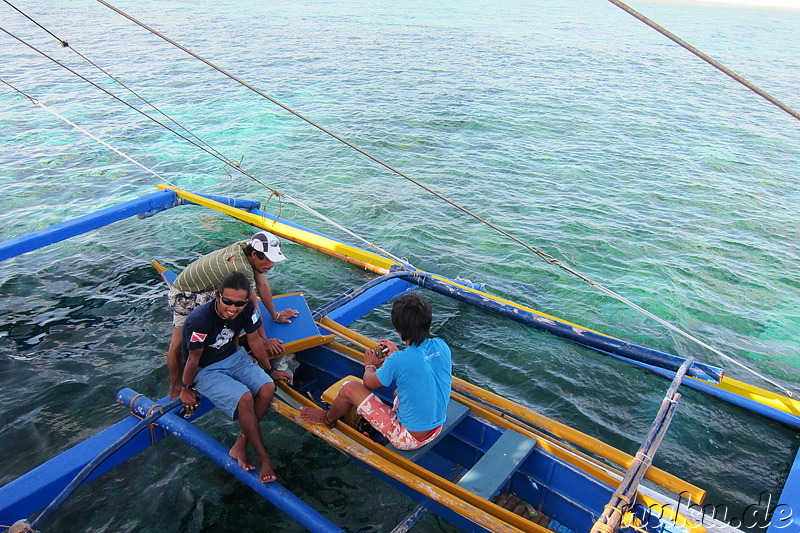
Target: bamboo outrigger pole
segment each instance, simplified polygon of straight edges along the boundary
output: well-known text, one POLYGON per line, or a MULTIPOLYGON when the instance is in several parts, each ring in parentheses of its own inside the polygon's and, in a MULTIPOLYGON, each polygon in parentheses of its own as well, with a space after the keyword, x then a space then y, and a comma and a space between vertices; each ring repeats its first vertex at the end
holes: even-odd
POLYGON ((629 510, 640 482, 649 466, 673 418, 681 396, 677 391, 687 371, 694 361, 693 357, 688 357, 679 369, 666 394, 656 417, 631 466, 599 518, 592 527, 591 533, 612 533, 617 530, 625 513, 629 510))

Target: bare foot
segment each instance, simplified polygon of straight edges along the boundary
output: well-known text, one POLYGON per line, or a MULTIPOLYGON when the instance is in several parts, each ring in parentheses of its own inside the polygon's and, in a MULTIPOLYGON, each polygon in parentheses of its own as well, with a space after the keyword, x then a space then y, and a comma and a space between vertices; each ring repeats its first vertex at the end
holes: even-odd
POLYGON ((266 457, 261 459, 261 465, 259 473, 259 480, 263 483, 275 482, 277 478, 274 472, 269 454, 266 457))
POLYGON ((330 421, 326 411, 322 409, 307 407, 301 407, 300 412, 301 419, 311 424, 318 425, 323 425, 329 428, 333 428, 335 425, 335 421, 330 421))
POLYGON ((231 450, 230 448, 229 454, 232 458, 236 459, 240 467, 247 471, 255 470, 255 466, 248 461, 247 446, 247 441, 240 434, 231 450))

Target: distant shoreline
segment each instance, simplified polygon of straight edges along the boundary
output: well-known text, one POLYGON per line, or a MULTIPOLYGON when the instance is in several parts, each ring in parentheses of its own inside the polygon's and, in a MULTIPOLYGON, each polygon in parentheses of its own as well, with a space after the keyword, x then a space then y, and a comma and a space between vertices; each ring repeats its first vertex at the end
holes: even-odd
POLYGON ((646 2, 680 4, 698 4, 741 7, 767 8, 772 9, 783 9, 800 10, 800 0, 646 0, 646 2))

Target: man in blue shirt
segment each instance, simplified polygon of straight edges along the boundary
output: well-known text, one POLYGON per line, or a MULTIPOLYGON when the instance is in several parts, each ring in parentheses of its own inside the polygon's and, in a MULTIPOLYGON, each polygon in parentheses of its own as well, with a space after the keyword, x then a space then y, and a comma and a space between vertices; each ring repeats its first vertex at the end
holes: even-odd
POLYGON ((419 448, 437 437, 445 420, 452 379, 451 352, 446 343, 438 338, 431 338, 429 332, 432 321, 432 311, 427 301, 416 293, 409 293, 398 298, 393 305, 391 316, 393 326, 407 347, 400 351, 392 341, 380 340, 381 347, 389 350, 384 359, 371 349, 365 351, 365 366, 363 382, 351 381, 343 385, 337 397, 328 410, 304 407, 300 414, 305 422, 333 427, 337 419, 349 412, 352 406, 392 443, 396 448, 406 450, 419 448), (395 399, 392 407, 385 404, 370 391, 392 384, 396 385, 395 399))
POLYGON ((247 445, 251 442, 260 464, 259 479, 263 482, 270 482, 276 479, 269 455, 262 440, 259 424, 270 405, 275 388, 274 378, 290 382, 290 376, 286 373, 272 368, 259 332, 262 325, 260 313, 250 297, 250 282, 246 275, 237 271, 226 275, 221 281, 213 299, 192 311, 185 320, 182 333, 182 352, 184 363, 180 396, 186 413, 192 415, 198 404, 200 394, 204 395, 235 421, 238 417, 242 429, 229 453, 245 471, 256 468, 248 461, 247 445), (243 329, 253 354, 263 368, 259 367, 238 343, 238 335, 243 329))

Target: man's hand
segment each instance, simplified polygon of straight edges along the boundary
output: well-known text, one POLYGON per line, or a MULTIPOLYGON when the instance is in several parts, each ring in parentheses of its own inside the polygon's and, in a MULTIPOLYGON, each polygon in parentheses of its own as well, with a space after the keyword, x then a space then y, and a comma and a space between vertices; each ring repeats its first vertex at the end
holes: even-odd
POLYGON ((276 313, 276 314, 273 318, 274 322, 279 323, 290 323, 292 318, 296 317, 300 314, 297 310, 291 309, 286 309, 276 313))
POLYGON ((274 381, 283 381, 287 383, 292 383, 293 376, 289 373, 285 371, 276 369, 272 372, 271 377, 274 381))
POLYGON ((276 338, 270 338, 266 339, 264 348, 268 355, 277 356, 283 354, 284 350, 281 340, 276 338))
POLYGON ((180 394, 180 398, 183 405, 184 411, 185 416, 193 415, 199 404, 199 395, 196 390, 188 388, 182 388, 180 394))
POLYGON ((364 362, 365 366, 374 366, 376 369, 381 367, 384 361, 385 357, 378 357, 374 349, 367 348, 364 353, 364 362))

